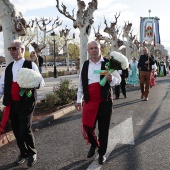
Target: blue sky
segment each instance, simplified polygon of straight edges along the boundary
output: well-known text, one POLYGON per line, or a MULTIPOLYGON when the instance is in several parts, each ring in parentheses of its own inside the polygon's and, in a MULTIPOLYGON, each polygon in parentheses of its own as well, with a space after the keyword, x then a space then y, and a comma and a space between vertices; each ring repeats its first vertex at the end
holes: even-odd
MULTIPOLYGON (((148 17, 149 15, 148 9, 152 10, 151 11, 150 16, 153 17, 158 16, 156 17, 160 18, 159 23, 160 30, 161 44, 165 46, 170 55, 170 33, 169 29, 170 25, 170 12, 169 8, 170 6, 170 2, 166 0, 160 0, 162 1, 154 0, 109 0, 105 1, 101 0, 98 0, 98 9, 94 13, 94 22, 93 27, 97 28, 100 23, 101 25, 101 31, 105 27, 104 22, 104 15, 108 24, 115 21, 114 14, 121 12, 117 25, 118 25, 121 30, 125 22, 129 21, 133 23, 132 24, 133 34, 137 34, 139 37, 139 31, 140 17, 148 17)), ((56 0, 26 0, 28 1, 22 0, 11 0, 16 7, 23 15, 26 20, 43 17, 48 18, 54 18, 59 17, 63 24, 55 30, 57 32, 63 28, 67 25, 67 28, 71 28, 71 31, 76 33, 78 36, 79 32, 78 28, 76 30, 71 26, 73 25, 72 20, 68 19, 59 13, 56 7, 56 0)), ((77 10, 77 0, 59 0, 61 6, 62 1, 66 5, 68 10, 71 14, 73 8, 75 8, 75 13, 77 10)), ((0 49, 3 47, 3 40, 2 33, 0 33, 0 49)), ((91 33, 91 38, 94 38, 94 32, 92 28, 91 33)), ((90 0, 85 0, 86 6, 90 0)), ((1 50, 0 51, 0 55, 2 54, 1 50)))

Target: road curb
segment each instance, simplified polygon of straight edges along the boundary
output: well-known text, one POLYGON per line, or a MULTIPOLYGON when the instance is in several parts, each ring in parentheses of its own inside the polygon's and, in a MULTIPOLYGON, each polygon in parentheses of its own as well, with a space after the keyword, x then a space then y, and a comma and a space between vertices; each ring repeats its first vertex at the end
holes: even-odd
MULTIPOLYGON (((68 106, 51 114, 44 117, 40 119, 33 122, 32 127, 33 131, 34 131, 43 127, 43 126, 47 125, 51 122, 69 113, 73 111, 75 111, 75 107, 73 104, 72 106, 68 106)), ((2 137, 0 139, 0 147, 4 146, 4 145, 8 144, 8 142, 7 138, 8 138, 10 142, 14 141, 15 139, 14 135, 12 131, 9 132, 5 134, 7 135, 2 135, 2 137)))

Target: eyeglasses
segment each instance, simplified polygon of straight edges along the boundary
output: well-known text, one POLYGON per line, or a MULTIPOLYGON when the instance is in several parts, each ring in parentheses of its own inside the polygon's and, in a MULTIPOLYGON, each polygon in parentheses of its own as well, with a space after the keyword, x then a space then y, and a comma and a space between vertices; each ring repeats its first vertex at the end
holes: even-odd
POLYGON ((17 50, 22 47, 8 47, 8 51, 12 51, 10 50, 15 51, 17 50))

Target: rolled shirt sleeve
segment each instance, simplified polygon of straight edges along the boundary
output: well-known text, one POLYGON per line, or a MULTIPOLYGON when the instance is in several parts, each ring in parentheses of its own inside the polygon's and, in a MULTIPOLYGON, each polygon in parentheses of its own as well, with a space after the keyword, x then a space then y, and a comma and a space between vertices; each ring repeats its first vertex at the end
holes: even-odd
POLYGON ((81 73, 79 76, 78 92, 77 93, 77 103, 82 103, 83 94, 83 90, 81 78, 81 73))
POLYGON ((0 79, 0 99, 1 99, 4 93, 4 82, 5 70, 4 70, 0 79))
POLYGON ((121 77, 118 71, 116 70, 111 74, 112 76, 112 81, 110 82, 110 86, 120 85, 119 84, 121 83, 121 77))

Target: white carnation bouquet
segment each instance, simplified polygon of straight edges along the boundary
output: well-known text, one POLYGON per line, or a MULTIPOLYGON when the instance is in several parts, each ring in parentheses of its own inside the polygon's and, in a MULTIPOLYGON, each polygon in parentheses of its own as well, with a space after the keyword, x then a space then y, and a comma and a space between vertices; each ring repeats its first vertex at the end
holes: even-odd
MULTIPOLYGON (((119 52, 114 51, 110 53, 110 57, 109 62, 107 62, 105 66, 106 70, 94 70, 94 74, 98 74, 105 75, 107 73, 111 74, 114 70, 120 70, 124 69, 123 70, 129 67, 129 63, 127 57, 122 54, 119 52)), ((105 77, 98 83, 102 86, 104 86, 106 83, 107 82, 105 77)))
POLYGON ((115 70, 122 70, 123 68, 123 70, 129 67, 129 63, 127 57, 123 55, 123 54, 119 52, 114 51, 110 53, 111 58, 110 59, 109 64, 110 62, 110 67, 115 70))
POLYGON ((38 88, 43 80, 42 76, 38 73, 35 71, 31 69, 25 68, 21 68, 18 73, 17 82, 18 83, 20 88, 20 93, 19 91, 20 96, 23 96, 24 94, 25 93, 27 97, 31 97, 32 93, 32 89, 38 88))

